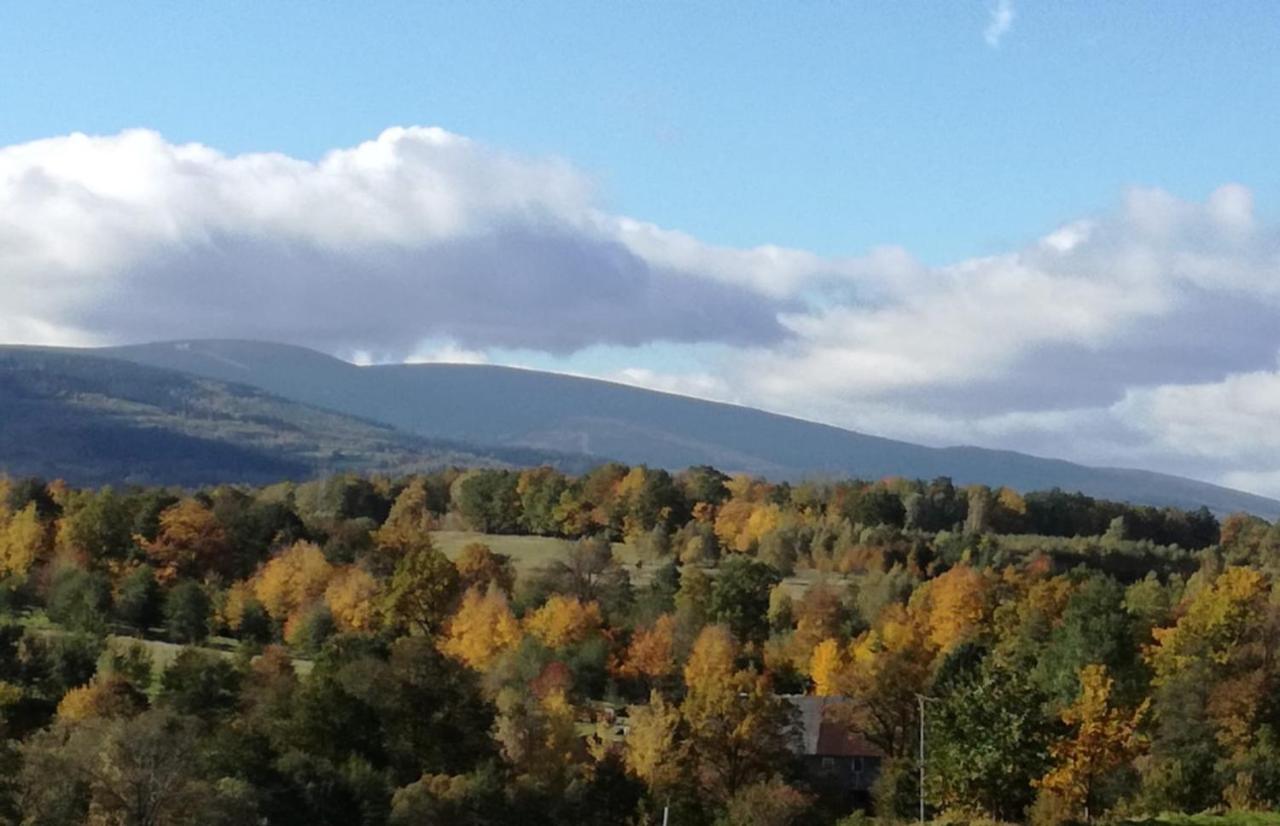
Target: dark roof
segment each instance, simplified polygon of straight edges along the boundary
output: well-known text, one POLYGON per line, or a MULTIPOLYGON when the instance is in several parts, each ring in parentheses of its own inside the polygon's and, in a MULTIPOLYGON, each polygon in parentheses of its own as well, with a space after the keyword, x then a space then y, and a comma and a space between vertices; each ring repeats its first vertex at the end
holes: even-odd
POLYGON ((805 756, 828 757, 884 757, 883 752, 869 741, 859 732, 851 730, 845 725, 833 719, 831 712, 838 706, 849 701, 843 697, 821 697, 805 695, 785 698, 799 709, 803 735, 802 752, 805 756))
POLYGON ((814 756, 825 757, 883 757, 883 752, 865 739, 861 733, 852 731, 844 726, 825 720, 820 726, 816 749, 814 756))

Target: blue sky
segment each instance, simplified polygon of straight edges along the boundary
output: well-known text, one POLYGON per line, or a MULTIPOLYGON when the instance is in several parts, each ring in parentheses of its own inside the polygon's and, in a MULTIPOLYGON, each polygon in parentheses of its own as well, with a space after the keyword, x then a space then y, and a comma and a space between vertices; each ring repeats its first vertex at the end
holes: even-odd
POLYGON ((572 372, 737 402, 929 444, 977 443, 1084 461, 1168 470, 1280 496, 1280 164, 1280 16, 1272 3, 993 2, 611 3, 20 3, 0 6, 0 341, 87 345, 189 337, 243 337, 297 342, 356 360, 489 360, 572 372))
POLYGON ((596 179, 611 208, 727 245, 775 243, 831 254, 856 254, 878 244, 902 244, 933 264, 1004 249, 1079 215, 1111 207, 1123 187, 1139 183, 1197 199, 1225 181, 1249 181, 1261 210, 1273 214, 1280 185, 1279 49, 1280 18, 1273 3, 1179 3, 1139 4, 1018 2, 1012 26, 994 49, 982 37, 992 9, 986 2, 822 3, 471 3, 51 2, 9 3, 0 27, 0 144, 74 132, 111 133, 130 127, 154 128, 173 141, 200 141, 227 152, 276 151, 307 158, 369 138, 392 124, 436 125, 511 150, 564 156, 596 179))

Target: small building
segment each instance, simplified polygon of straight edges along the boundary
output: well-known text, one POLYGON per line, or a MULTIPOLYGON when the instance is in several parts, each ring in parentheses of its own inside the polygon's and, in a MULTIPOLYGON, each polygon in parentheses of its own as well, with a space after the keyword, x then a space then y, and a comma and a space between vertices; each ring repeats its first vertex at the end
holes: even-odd
POLYGON ((800 755, 806 778, 815 791, 846 803, 863 804, 869 801, 871 788, 879 774, 884 753, 856 732, 834 719, 832 711, 849 701, 843 697, 788 696, 787 697, 799 710, 802 733, 800 755))

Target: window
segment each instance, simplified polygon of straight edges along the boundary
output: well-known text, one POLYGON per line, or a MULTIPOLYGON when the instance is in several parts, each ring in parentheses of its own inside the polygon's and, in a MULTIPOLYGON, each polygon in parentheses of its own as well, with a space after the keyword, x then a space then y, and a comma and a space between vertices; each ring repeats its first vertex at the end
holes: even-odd
POLYGON ((821 769, 824 774, 831 774, 834 770, 834 759, 830 757, 823 757, 821 760, 821 769))

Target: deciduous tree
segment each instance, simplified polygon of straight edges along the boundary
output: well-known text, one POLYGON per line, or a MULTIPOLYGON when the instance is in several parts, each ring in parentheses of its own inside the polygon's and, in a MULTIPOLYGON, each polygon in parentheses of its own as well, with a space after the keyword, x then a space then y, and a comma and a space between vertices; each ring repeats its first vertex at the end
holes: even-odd
POLYGON ((555 595, 544 605, 525 619, 525 628, 530 634, 552 650, 559 649, 582 641, 601 629, 602 619, 598 604, 594 602, 584 602, 576 598, 562 595, 555 595))
POLYGON ((1100 780, 1109 776, 1128 763, 1141 750, 1142 742, 1138 735, 1138 725, 1147 707, 1145 703, 1136 710, 1127 711, 1114 706, 1111 699, 1114 682, 1103 665, 1088 665, 1081 669, 1079 677, 1080 693, 1076 701, 1062 712, 1062 721, 1072 728, 1072 735, 1053 744, 1050 753, 1055 766, 1037 783, 1041 788, 1056 796, 1068 810, 1077 812, 1087 822, 1102 812, 1096 792, 1100 780))
POLYGON ((519 623, 512 613, 503 592, 497 589, 482 590, 472 586, 464 595, 458 609, 449 621, 445 635, 441 643, 441 650, 477 670, 484 671, 503 653, 512 649, 519 643, 522 635, 519 623))

